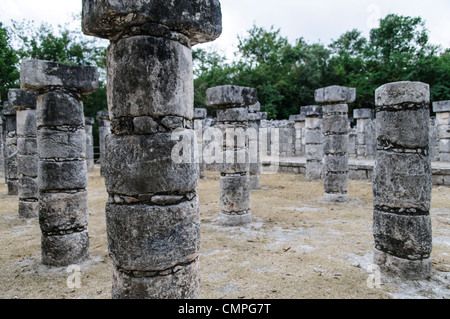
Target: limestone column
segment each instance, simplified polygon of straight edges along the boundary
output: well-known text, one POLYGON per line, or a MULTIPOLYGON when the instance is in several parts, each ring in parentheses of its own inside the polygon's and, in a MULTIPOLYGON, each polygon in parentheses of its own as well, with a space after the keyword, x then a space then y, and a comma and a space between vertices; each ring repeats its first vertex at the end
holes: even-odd
POLYGON ((36 116, 37 128, 37 140, 39 160, 38 164, 39 220, 42 234, 41 238, 42 260, 43 264, 54 266, 65 266, 78 263, 87 258, 89 246, 87 198, 87 168, 85 155, 86 145, 85 120, 83 110, 82 95, 91 93, 98 88, 98 75, 96 67, 68 66, 52 62, 37 60, 25 60, 21 66, 21 85, 23 90, 38 92, 36 116))
POLYGON ((4 146, 3 135, 4 137, 3 130, 3 121, 0 115, 0 177, 5 177, 5 173, 4 156, 4 146))
POLYGON ((436 114, 436 118, 435 123, 437 127, 438 147, 438 155, 439 161, 444 162, 450 162, 450 100, 446 101, 433 102, 433 110, 436 114))
POLYGON ((186 299, 198 297, 199 289, 198 261, 200 241, 199 203, 196 189, 199 179, 198 166, 195 162, 194 147, 196 142, 192 123, 194 108, 193 68, 191 46, 214 40, 221 34, 221 17, 220 2, 213 0, 185 1, 178 0, 134 1, 84 1, 82 26, 85 34, 110 39, 110 45, 107 52, 108 105, 111 122, 111 134, 107 137, 104 175, 109 198, 106 207, 106 219, 109 251, 113 264, 112 298, 151 298, 186 299), (186 161, 177 161, 181 152, 186 157, 186 161), (177 149, 180 143, 187 148, 177 149))
POLYGON ((322 178, 323 162, 323 148, 322 125, 322 107, 314 105, 310 106, 305 106, 301 108, 301 113, 305 114, 305 145, 306 161, 306 178, 309 180, 319 180, 322 178))
POLYGON ((251 211, 250 194, 249 165, 247 132, 248 126, 248 108, 257 102, 257 97, 256 90, 252 88, 225 85, 208 89, 206 93, 207 105, 217 107, 217 121, 219 126, 224 134, 224 144, 223 148, 224 162, 221 166, 220 189, 221 210, 220 219, 222 224, 226 226, 236 226, 251 223, 252 219, 251 211))
POLYGON ((260 110, 261 110, 261 106, 259 102, 255 104, 249 106, 249 114, 248 125, 249 129, 253 130, 253 134, 249 134, 249 152, 252 152, 252 155, 249 168, 250 188, 252 190, 256 190, 260 189, 260 175, 262 172, 262 165, 259 152, 259 135, 261 124, 262 116, 260 110))
POLYGON ((200 179, 205 179, 206 168, 206 164, 203 158, 203 133, 206 129, 205 120, 207 116, 207 110, 202 108, 195 108, 194 111, 193 121, 194 123, 194 130, 196 134, 197 138, 197 162, 199 166, 199 173, 200 179))
POLYGON ((371 109, 354 109, 354 118, 357 122, 356 133, 357 131, 356 147, 356 151, 357 159, 368 159, 367 140, 371 136, 368 132, 370 123, 374 117, 374 111, 371 109))
POLYGON ((373 182, 374 205, 373 224, 373 230, 375 242, 374 260, 386 274, 390 274, 410 279, 423 279, 431 276, 432 229, 431 225, 430 208, 432 185, 431 160, 429 154, 429 139, 430 97, 429 85, 418 82, 397 82, 387 84, 377 89, 375 93, 375 97, 377 116, 377 151, 373 182))
POLYGON ((85 120, 86 143, 86 159, 88 172, 91 172, 95 170, 94 153, 94 149, 93 130, 93 126, 95 122, 95 119, 91 117, 86 117, 85 120))
POLYGON ((324 180, 324 200, 331 202, 349 202, 348 187, 348 104, 356 100, 356 89, 337 86, 332 86, 316 90, 315 97, 316 102, 324 104, 322 109, 323 113, 322 122, 322 128, 324 139, 323 143, 324 157, 324 170, 323 174, 324 180))
POLYGON ((305 114, 300 114, 298 115, 294 115, 290 116, 289 120, 295 122, 295 145, 294 150, 295 148, 294 154, 296 157, 300 157, 304 155, 305 153, 303 142, 304 137, 303 136, 305 125, 306 118, 305 114))
POLYGON ((8 195, 18 196, 18 174, 17 151, 17 142, 16 119, 16 110, 11 107, 9 102, 4 102, 3 107, 2 113, 4 125, 4 151, 5 173, 5 179, 7 184, 8 190, 8 195))
POLYGON ((17 89, 9 89, 8 97, 11 107, 16 110, 17 130, 17 156, 19 181, 18 186, 18 195, 19 199, 18 210, 19 217, 24 218, 31 218, 38 217, 39 213, 38 206, 38 185, 37 181, 38 171, 38 164, 36 116, 36 104, 37 94, 33 92, 28 92, 17 89))
POLYGON ((111 123, 109 113, 108 111, 99 111, 96 118, 97 118, 99 130, 99 146, 100 158, 99 156, 100 170, 101 176, 104 176, 104 170, 103 159, 105 158, 106 144, 106 140, 107 136, 111 134, 111 123))

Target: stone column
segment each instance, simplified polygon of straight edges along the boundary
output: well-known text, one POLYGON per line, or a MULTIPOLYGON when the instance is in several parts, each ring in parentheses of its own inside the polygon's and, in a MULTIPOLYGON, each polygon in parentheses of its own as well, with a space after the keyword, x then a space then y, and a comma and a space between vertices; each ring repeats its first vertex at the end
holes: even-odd
POLYGON ((431 162, 429 154, 429 139, 430 97, 429 85, 418 82, 398 82, 386 84, 375 91, 375 99, 377 111, 377 151, 373 182, 374 203, 373 230, 375 242, 374 260, 386 274, 392 274, 409 279, 423 279, 431 276, 432 226, 431 228, 430 206, 432 186, 431 162))
POLYGON ((54 266, 65 266, 78 263, 87 258, 89 247, 87 197, 87 168, 85 155, 86 145, 85 120, 83 110, 82 95, 91 93, 98 88, 98 75, 96 67, 68 66, 52 62, 37 60, 27 60, 21 64, 21 85, 23 90, 34 91, 38 92, 36 117, 38 154, 39 221, 42 234, 41 243, 43 264, 54 266))
POLYGON ((207 110, 202 108, 195 108, 194 111, 193 121, 194 123, 194 130, 196 134, 197 140, 197 162, 199 166, 199 173, 200 179, 205 179, 206 164, 203 158, 203 133, 206 129, 205 120, 207 116, 207 110))
POLYGON ((348 106, 346 103, 354 102, 356 97, 356 89, 337 86, 332 86, 316 90, 315 97, 316 102, 324 104, 322 109, 323 113, 322 122, 322 128, 324 139, 323 143, 324 157, 324 170, 323 174, 324 180, 324 200, 331 202, 349 202, 348 187, 348 106))
POLYGON ((322 107, 313 105, 311 106, 305 106, 301 108, 301 112, 305 115, 305 126, 306 130, 305 135, 306 171, 306 178, 309 180, 319 180, 322 178, 323 162, 323 148, 322 125, 322 107))
POLYGON ((444 162, 450 162, 450 100, 446 101, 433 102, 433 110, 436 114, 436 118, 435 123, 437 127, 438 147, 438 155, 439 161, 444 162))
POLYGON ((371 109, 354 109, 354 118, 357 122, 356 133, 357 131, 356 147, 356 151, 357 159, 369 159, 368 157, 369 153, 367 149, 367 141, 371 136, 369 132, 369 126, 374 117, 374 111, 371 109))
POLYGON ((252 219, 251 210, 250 195, 249 165, 247 132, 248 126, 248 106, 257 103, 257 97, 256 90, 251 88, 226 85, 208 89, 206 93, 207 105, 217 107, 217 121, 219 126, 224 134, 223 152, 224 158, 224 162, 221 166, 220 189, 221 211, 220 219, 222 224, 226 226, 236 226, 251 223, 252 219), (237 141, 235 144, 235 137, 237 141))
POLYGON ((8 195, 17 196, 18 194, 18 174, 17 151, 16 111, 16 110, 11 107, 9 102, 4 102, 3 107, 2 113, 4 125, 4 151, 5 173, 5 179, 7 184, 8 190, 8 195))
POLYGON ((250 190, 256 190, 260 189, 260 175, 262 172, 262 165, 259 152, 259 133, 261 125, 262 116, 260 110, 261 110, 261 106, 259 102, 255 104, 249 106, 248 123, 248 127, 256 134, 249 134, 249 149, 252 153, 249 170, 250 186, 250 190))
POLYGON ((304 137, 303 135, 305 131, 305 124, 306 118, 305 114, 300 114, 298 115, 294 115, 290 116, 289 120, 295 122, 295 148, 294 154, 296 157, 300 157, 304 155, 305 154, 304 145, 303 143, 304 137))
POLYGON ((19 89, 9 89, 8 97, 11 107, 16 110, 17 130, 17 156, 19 183, 18 184, 18 195, 19 199, 18 210, 19 217, 24 218, 31 218, 38 217, 39 213, 38 206, 38 185, 37 181, 38 171, 38 164, 36 116, 36 104, 37 94, 33 92, 26 92, 19 89))
POLYGON ((221 16, 220 3, 215 0, 183 1, 91 1, 83 0, 83 30, 85 34, 109 39, 111 42, 107 52, 108 107, 111 118, 111 134, 107 137, 104 175, 109 198, 106 208, 106 218, 109 249, 113 264, 112 298, 163 298, 174 299, 197 298, 199 290, 198 262, 200 239, 199 203, 196 189, 199 177, 198 168, 194 156, 195 135, 192 128, 194 93, 191 45, 212 41, 221 34, 221 16), (177 162, 179 153, 178 143, 183 132, 183 154, 187 157, 186 161, 177 162))
POLYGON ((111 134, 111 123, 109 113, 108 111, 100 111, 97 113, 97 117, 99 129, 99 147, 100 155, 99 159, 100 167, 100 172, 101 176, 104 176, 104 170, 103 159, 105 158, 106 140, 107 136, 111 134))
POLYGON ((93 130, 93 126, 95 122, 95 119, 91 117, 86 117, 85 120, 86 143, 86 159, 88 172, 92 172, 95 170, 94 153, 94 149, 93 130))

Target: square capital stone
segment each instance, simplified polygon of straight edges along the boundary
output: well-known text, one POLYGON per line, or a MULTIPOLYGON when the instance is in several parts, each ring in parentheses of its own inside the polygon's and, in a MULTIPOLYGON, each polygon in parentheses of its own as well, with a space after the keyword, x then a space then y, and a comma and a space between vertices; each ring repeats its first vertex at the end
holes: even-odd
MULTIPOLYGON (((119 34, 128 32, 133 28, 141 28, 146 24, 152 24, 166 27, 171 31, 180 33, 188 37, 192 45, 209 42, 214 40, 219 37, 222 31, 222 21, 221 6, 218 0, 139 0, 83 0, 82 15, 82 27, 85 34, 102 38, 113 39, 119 34)), ((152 28, 144 30, 145 35, 151 35, 156 36, 160 34, 152 34, 152 28)))
POLYGON ((319 89, 315 91, 315 101, 318 103, 353 103, 356 99, 356 88, 351 88, 339 86, 330 86, 328 87, 319 89))
POLYGON ((430 102, 430 89, 429 85, 421 82, 400 81, 386 84, 378 88, 375 92, 375 100, 376 106, 389 106, 401 104, 406 103, 417 103, 417 104, 430 102))
POLYGON ((8 99, 10 104, 12 108, 19 110, 28 109, 36 109, 37 98, 37 94, 35 92, 31 92, 23 91, 19 89, 10 89, 8 92, 8 99))
POLYGON ((218 86, 213 88, 209 88, 206 93, 206 101, 208 106, 212 106, 225 107, 248 106, 256 104, 258 102, 257 95, 257 90, 253 88, 236 86, 228 85, 218 86))
POLYGON ((433 103, 433 110, 435 113, 450 112, 450 100, 446 100, 448 101, 438 101, 433 103))
POLYGON ((38 91, 53 87, 61 87, 75 90, 82 94, 89 94, 97 90, 99 86, 99 75, 96 67, 88 66, 70 66, 54 62, 39 60, 24 60, 21 65, 21 89, 27 91, 38 91))

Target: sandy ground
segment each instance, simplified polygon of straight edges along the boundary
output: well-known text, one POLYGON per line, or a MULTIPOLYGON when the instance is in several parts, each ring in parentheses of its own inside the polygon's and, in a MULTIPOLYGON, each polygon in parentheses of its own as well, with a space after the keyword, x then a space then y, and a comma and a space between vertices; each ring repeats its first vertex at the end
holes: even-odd
MULTIPOLYGON (((426 281, 402 282, 381 276, 380 281, 373 281, 377 274, 371 270, 373 240, 372 233, 372 198, 371 183, 367 181, 349 181, 350 203, 332 205, 322 202, 323 182, 309 182, 301 175, 287 174, 261 175, 261 190, 252 191, 252 205, 253 223, 244 227, 222 227, 219 223, 219 173, 208 171, 207 180, 201 180, 198 188, 201 204, 202 244, 200 261, 201 283, 200 299, 325 299, 450 298, 450 187, 434 187, 432 200, 433 246, 433 277, 426 281)), ((81 288, 68 288, 67 281, 71 274, 66 267, 51 268, 41 264, 39 223, 37 219, 21 220, 17 214, 17 197, 7 195, 6 185, 0 185, 0 298, 43 299, 109 299, 111 290, 111 264, 108 254, 104 210, 107 194, 98 168, 89 175, 89 210, 90 258, 81 264, 81 288)))

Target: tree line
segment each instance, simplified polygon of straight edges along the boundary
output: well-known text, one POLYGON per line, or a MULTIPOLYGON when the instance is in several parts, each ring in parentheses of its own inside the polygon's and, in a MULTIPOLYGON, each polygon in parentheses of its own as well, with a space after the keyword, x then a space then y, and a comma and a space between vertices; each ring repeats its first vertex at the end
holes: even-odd
MULTIPOLYGON (((195 100, 195 107, 206 108, 205 93, 208 88, 227 84, 257 88, 262 110, 268 113, 270 119, 285 119, 294 114, 298 114, 301 106, 315 104, 314 91, 318 88, 333 85, 356 87, 358 100, 350 105, 350 115, 353 108, 374 108, 374 89, 386 83, 398 81, 420 81, 430 84, 432 101, 450 100, 450 49, 429 44, 429 33, 423 20, 419 17, 411 17, 391 14, 380 20, 379 27, 372 29, 368 38, 364 37, 361 31, 354 29, 345 33, 327 45, 320 43, 309 43, 301 37, 291 43, 274 26, 268 29, 254 25, 244 36, 238 38, 238 45, 232 62, 222 52, 193 48, 195 100)), ((98 111, 107 109, 106 88, 106 41, 82 35, 81 27, 74 29, 64 26, 55 27, 44 23, 39 26, 27 21, 19 22, 13 21, 9 28, 0 23, 0 96, 3 102, 7 99, 8 89, 20 87, 20 61, 27 58, 53 61, 73 65, 95 65, 100 69, 100 90, 84 98, 85 116, 95 117, 98 111)), ((209 115, 214 115, 215 109, 208 109, 209 115)), ((79 15, 74 22, 80 22, 79 15)))

